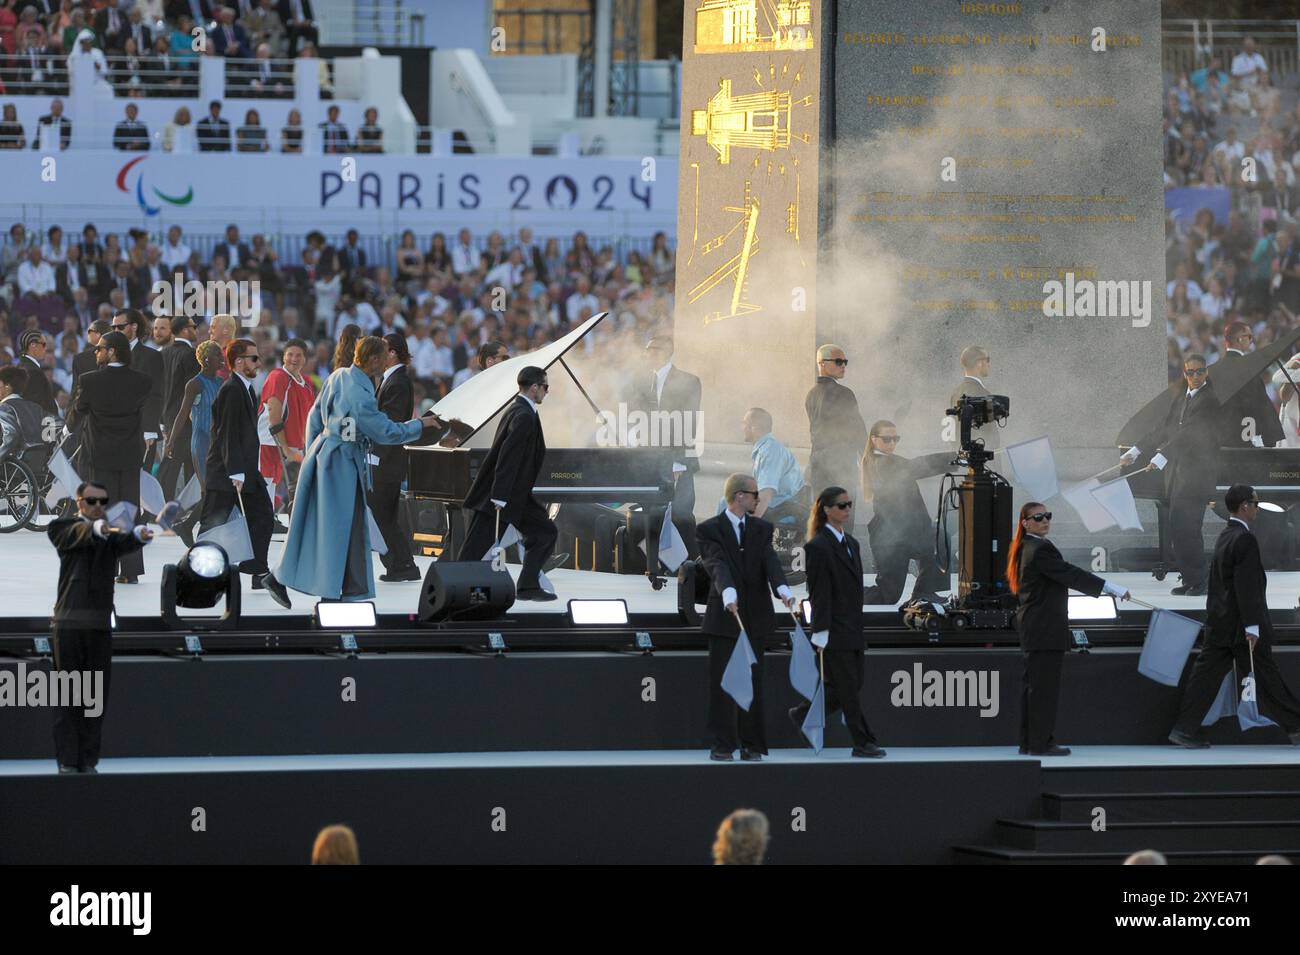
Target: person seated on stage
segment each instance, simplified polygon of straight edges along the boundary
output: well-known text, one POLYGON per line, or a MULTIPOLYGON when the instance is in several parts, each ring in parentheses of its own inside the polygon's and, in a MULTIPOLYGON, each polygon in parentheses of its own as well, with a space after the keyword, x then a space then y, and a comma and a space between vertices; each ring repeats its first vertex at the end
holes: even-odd
POLYGON ((1197 596, 1207 594, 1207 567, 1202 532, 1205 510, 1214 492, 1220 436, 1223 432, 1222 411, 1211 382, 1207 381, 1207 364, 1203 355, 1191 354, 1184 361, 1185 391, 1175 397, 1162 424, 1128 450, 1120 459, 1122 464, 1133 464, 1147 451, 1152 451, 1150 465, 1164 472, 1164 487, 1168 502, 1170 527, 1169 537, 1175 565, 1181 574, 1183 583, 1171 591, 1174 595, 1197 596))
POLYGON ((470 515, 465 539, 457 557, 458 561, 482 559, 512 524, 522 536, 525 554, 516 592, 517 600, 554 601, 557 596, 541 587, 540 576, 559 534, 545 507, 532 494, 544 459, 546 447, 539 409, 550 388, 545 369, 527 365, 517 374, 518 393, 502 415, 491 448, 480 467, 462 506, 470 515))
POLYGON ((308 416, 305 440, 307 452, 301 465, 288 532, 280 565, 263 580, 268 591, 278 588, 287 601, 286 587, 327 599, 366 600, 375 596, 364 494, 370 486, 369 452, 371 444, 407 444, 424 441, 447 426, 433 415, 402 422, 392 421, 378 406, 373 379, 382 375, 388 347, 382 338, 367 336, 357 341, 352 362, 330 374, 308 416))
MULTIPOLYGON (((1257 447, 1274 447, 1284 440, 1285 434, 1263 381, 1258 377, 1243 386, 1240 390, 1223 404, 1220 446, 1228 448, 1257 447)), ((1213 382, 1244 360, 1247 353, 1253 349, 1254 337, 1249 325, 1239 320, 1228 324, 1224 330, 1225 352, 1210 370, 1209 379, 1213 382)))
POLYGON ((1238 484, 1229 488, 1223 500, 1231 516, 1217 539, 1209 579, 1209 591, 1206 604, 1206 639, 1190 675, 1176 723, 1168 737, 1173 744, 1185 748, 1207 748, 1209 744, 1200 739, 1201 722, 1213 703, 1225 677, 1236 662, 1238 675, 1254 674, 1259 713, 1275 722, 1287 733, 1293 745, 1300 745, 1300 703, 1284 680, 1271 651, 1275 640, 1267 604, 1267 579, 1253 527, 1259 515, 1259 498, 1253 486, 1238 484))
POLYGON ((943 473, 951 464, 952 452, 942 452, 909 459, 895 453, 901 438, 893 422, 878 419, 871 427, 867 447, 861 459, 861 479, 865 499, 872 502, 874 511, 867 528, 876 568, 876 583, 865 592, 864 603, 871 605, 896 605, 903 591, 911 560, 917 561, 918 574, 911 598, 935 600, 937 592, 950 590, 949 576, 941 571, 936 561, 934 524, 917 483, 917 479, 943 473))
POLYGON ((39 479, 44 470, 46 448, 42 438, 44 410, 36 403, 22 397, 21 393, 28 376, 26 369, 15 366, 0 368, 0 461, 11 458, 21 460, 30 465, 39 479))
POLYGON ((808 509, 808 493, 801 469, 793 453, 772 434, 772 415, 763 408, 753 407, 748 410, 742 420, 742 433, 745 441, 753 446, 751 453, 753 472, 759 488, 759 498, 753 514, 776 524, 805 522, 808 509))

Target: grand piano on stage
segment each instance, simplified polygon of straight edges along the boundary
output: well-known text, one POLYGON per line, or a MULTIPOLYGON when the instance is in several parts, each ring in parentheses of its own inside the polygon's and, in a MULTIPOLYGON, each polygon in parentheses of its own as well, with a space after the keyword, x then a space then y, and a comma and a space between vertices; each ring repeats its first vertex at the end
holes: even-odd
MULTIPOLYGON (((550 370, 553 381, 556 364, 567 373, 596 416, 600 411, 565 361, 563 356, 608 315, 600 312, 557 341, 535 351, 514 357, 474 375, 435 405, 433 411, 443 420, 456 422, 454 432, 436 447, 409 447, 408 464, 408 489, 413 499, 437 502, 446 508, 445 534, 429 535, 417 533, 417 542, 435 553, 456 555, 468 524, 460 508, 484 460, 492 435, 485 429, 518 393, 516 378, 521 368, 532 365, 550 370), (466 443, 479 443, 483 446, 467 447, 466 443)), ((668 505, 673 495, 671 448, 590 447, 547 448, 534 493, 542 503, 639 504, 648 522, 651 507, 668 505)))
MULTIPOLYGON (((1300 448, 1271 447, 1220 447, 1217 460, 1211 464, 1216 474, 1215 501, 1206 501, 1220 517, 1226 517, 1222 497, 1230 485, 1240 483, 1254 485, 1261 499, 1282 506, 1283 513, 1262 512, 1255 528, 1267 568, 1295 570, 1297 520, 1296 509, 1300 504, 1300 448)), ((1249 383, 1259 379, 1271 365, 1283 367, 1300 339, 1300 326, 1287 332, 1273 344, 1234 361, 1230 368, 1216 363, 1209 366, 1209 377, 1220 404, 1228 403, 1249 383)), ((1152 449, 1147 448, 1137 463, 1124 469, 1135 497, 1152 500, 1157 503, 1159 551, 1151 557, 1152 571, 1163 580, 1169 559, 1167 528, 1168 511, 1162 474, 1159 470, 1144 471, 1152 449)), ((1123 452, 1154 430, 1163 421, 1172 403, 1183 394, 1186 386, 1177 384, 1163 391, 1127 422, 1116 441, 1123 452)))

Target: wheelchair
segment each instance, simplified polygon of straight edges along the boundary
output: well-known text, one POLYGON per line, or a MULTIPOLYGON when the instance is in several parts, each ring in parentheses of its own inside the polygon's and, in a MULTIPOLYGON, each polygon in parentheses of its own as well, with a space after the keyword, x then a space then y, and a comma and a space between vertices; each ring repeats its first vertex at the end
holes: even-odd
POLYGON ((32 470, 23 460, 21 456, 9 455, 0 461, 0 534, 7 534, 28 526, 38 508, 38 494, 39 482, 32 470))

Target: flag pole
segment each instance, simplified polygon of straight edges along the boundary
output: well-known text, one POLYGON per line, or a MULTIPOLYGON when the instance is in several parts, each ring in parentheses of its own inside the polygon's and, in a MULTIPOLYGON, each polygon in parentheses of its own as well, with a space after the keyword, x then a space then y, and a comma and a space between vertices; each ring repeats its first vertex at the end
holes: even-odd
POLYGON ((1133 596, 1132 596, 1130 591, 1129 601, 1145 608, 1152 610, 1162 609, 1133 596))
POLYGON ((819 647, 817 649, 818 655, 820 677, 823 687, 825 683, 823 648, 819 647))
POLYGON ((237 498, 241 514, 244 518, 246 523, 246 514, 242 497, 242 488, 236 488, 237 498))

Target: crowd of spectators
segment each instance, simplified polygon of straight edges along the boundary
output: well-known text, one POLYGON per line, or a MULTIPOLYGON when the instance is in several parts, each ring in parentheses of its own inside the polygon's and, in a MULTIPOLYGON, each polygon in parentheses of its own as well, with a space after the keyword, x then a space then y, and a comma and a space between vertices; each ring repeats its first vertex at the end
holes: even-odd
MULTIPOLYGON (((475 371, 473 358, 484 343, 501 341, 510 355, 530 351, 554 340, 595 313, 608 310, 612 316, 586 348, 643 342, 671 318, 674 257, 663 232, 656 235, 647 254, 631 249, 621 262, 610 245, 594 249, 580 230, 567 241, 552 237, 539 241, 528 227, 508 238, 497 231, 478 237, 462 227, 451 242, 439 231, 423 243, 410 229, 404 232, 391 258, 374 262, 355 228, 333 244, 318 230, 308 234, 296 262, 284 262, 265 235, 246 236, 233 224, 204 253, 190 246, 180 225, 172 225, 160 241, 143 230, 101 235, 92 223, 70 236, 56 225, 38 234, 15 222, 0 247, 0 365, 18 361, 24 348, 42 363, 61 411, 72 390, 72 359, 87 347, 87 334, 94 320, 108 321, 122 308, 139 308, 149 320, 170 310, 159 303, 158 282, 238 283, 258 283, 261 299, 240 334, 258 343, 264 376, 280 364, 282 343, 297 338, 308 342, 306 375, 318 386, 331 369, 337 340, 347 326, 355 325, 363 335, 403 334, 407 340, 419 399, 426 407, 475 371)), ((166 321, 156 324, 155 347, 169 341, 166 321)), ((210 335, 205 315, 195 317, 199 342, 210 335)))
POLYGON ((1223 331, 1230 322, 1241 321, 1251 327, 1257 347, 1264 347, 1295 326, 1300 309, 1300 246, 1297 242, 1296 214, 1300 207, 1300 107, 1296 96, 1295 77, 1275 78, 1252 38, 1246 38, 1225 72, 1220 56, 1206 55, 1202 68, 1176 76, 1167 85, 1163 119, 1165 189, 1185 190, 1169 200, 1165 226, 1166 298, 1169 380, 1180 380, 1183 360, 1189 354, 1202 354, 1213 364, 1225 348, 1223 331))

